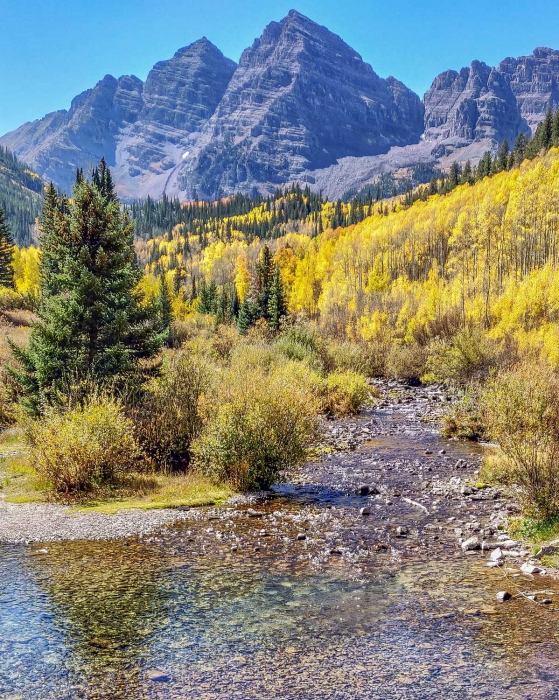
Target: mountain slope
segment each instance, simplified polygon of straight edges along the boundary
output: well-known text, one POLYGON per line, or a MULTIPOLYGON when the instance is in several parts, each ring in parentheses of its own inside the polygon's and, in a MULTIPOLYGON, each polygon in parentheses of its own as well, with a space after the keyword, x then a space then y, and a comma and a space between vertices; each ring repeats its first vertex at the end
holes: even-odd
POLYGON ((346 156, 365 156, 386 152, 392 146, 417 142, 423 129, 423 111, 419 98, 393 77, 383 81, 340 37, 292 10, 280 23, 273 22, 242 56, 239 65, 215 113, 204 129, 191 157, 182 170, 172 191, 190 197, 195 189, 204 196, 215 196, 220 191, 249 190, 252 186, 277 185, 296 178, 303 170, 326 167, 346 156))
POLYGON ((423 101, 396 78, 381 79, 340 37, 293 10, 280 22, 272 22, 243 54, 238 66, 204 38, 178 51, 172 59, 156 64, 144 82, 133 76, 107 77, 75 99, 68 111, 63 110, 26 124, 1 138, 0 142, 26 161, 42 176, 69 192, 78 166, 88 171, 103 155, 111 166, 120 196, 126 201, 165 194, 185 200, 251 192, 272 193, 275 188, 297 180, 334 199, 354 191, 390 172, 405 176, 406 170, 417 165, 448 168, 454 160, 477 162, 487 150, 496 151, 505 138, 513 143, 518 134, 533 132, 548 108, 559 107, 559 51, 539 47, 530 56, 504 59, 496 68, 475 60, 468 69, 446 71, 435 78, 423 101))
POLYGON ((0 146, 0 205, 5 212, 7 221, 16 243, 20 245, 29 245, 36 235, 36 221, 40 214, 42 204, 44 183, 38 175, 32 172, 11 153, 6 149, 0 146))

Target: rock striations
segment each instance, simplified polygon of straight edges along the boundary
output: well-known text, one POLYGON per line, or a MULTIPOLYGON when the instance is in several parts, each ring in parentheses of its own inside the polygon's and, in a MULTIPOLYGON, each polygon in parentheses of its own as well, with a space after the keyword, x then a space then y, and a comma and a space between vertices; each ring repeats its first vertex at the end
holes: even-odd
POLYGON ((395 78, 381 79, 363 59, 337 36, 298 13, 292 10, 280 23, 273 22, 242 56, 238 67, 215 113, 206 126, 191 157, 185 164, 175 183, 176 193, 185 192, 191 197, 193 186, 204 197, 265 184, 276 186, 297 178, 303 170, 327 167, 343 157, 373 155, 386 152, 391 146, 418 143, 423 129, 423 108, 418 97, 395 78))
POLYGON ((330 196, 340 196, 348 189, 362 186, 381 172, 427 162, 448 165, 451 160, 477 159, 488 149, 495 150, 505 138, 512 143, 518 134, 533 131, 549 107, 559 107, 559 51, 539 47, 531 56, 504 60, 495 69, 477 61, 459 71, 448 70, 437 77, 422 100, 393 76, 383 80, 340 37, 293 10, 280 22, 272 22, 242 56, 238 66, 204 38, 178 51, 172 59, 156 64, 144 82, 134 76, 106 77, 93 88, 75 98, 69 110, 56 112, 5 135, 0 142, 30 164, 40 175, 69 191, 78 166, 87 170, 104 155, 111 166, 123 199, 168 194, 187 200, 196 196, 213 197, 256 188, 264 193, 294 180, 307 181, 330 196))

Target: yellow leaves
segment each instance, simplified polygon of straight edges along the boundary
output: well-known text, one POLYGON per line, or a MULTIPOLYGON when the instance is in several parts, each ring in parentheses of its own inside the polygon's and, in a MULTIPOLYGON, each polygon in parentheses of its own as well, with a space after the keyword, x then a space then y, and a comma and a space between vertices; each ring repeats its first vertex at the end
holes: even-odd
POLYGON ((235 269, 235 279, 234 279, 237 295, 241 303, 245 300, 250 288, 251 279, 246 256, 244 255, 238 255, 237 257, 235 269))
POLYGON ((15 247, 14 252, 13 264, 15 288, 18 293, 27 296, 35 297, 39 294, 40 273, 39 275, 40 255, 40 250, 32 246, 27 248, 21 248, 15 247))

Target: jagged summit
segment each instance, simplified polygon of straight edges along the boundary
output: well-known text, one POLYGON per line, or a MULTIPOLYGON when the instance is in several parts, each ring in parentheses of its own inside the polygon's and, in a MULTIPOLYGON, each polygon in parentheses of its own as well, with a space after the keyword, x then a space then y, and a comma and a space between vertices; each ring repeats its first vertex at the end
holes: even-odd
POLYGON ((381 78, 342 38, 299 12, 292 9, 282 20, 270 23, 235 64, 205 37, 179 49, 170 59, 156 63, 144 82, 132 75, 118 78, 108 75, 73 100, 69 109, 54 112, 1 137, 0 142, 30 164, 40 175, 69 191, 77 167, 88 169, 103 155, 112 167, 120 195, 127 199, 167 193, 186 200, 196 196, 213 197, 238 191, 268 191, 299 178, 332 196, 339 196, 351 188, 358 188, 385 172, 422 163, 437 163, 445 168, 453 160, 477 159, 488 149, 495 150, 505 138, 512 142, 520 132, 533 132, 549 107, 559 108, 559 51, 545 47, 536 48, 530 56, 503 59, 495 68, 475 59, 469 67, 445 71, 435 78, 423 101, 395 77, 381 78))

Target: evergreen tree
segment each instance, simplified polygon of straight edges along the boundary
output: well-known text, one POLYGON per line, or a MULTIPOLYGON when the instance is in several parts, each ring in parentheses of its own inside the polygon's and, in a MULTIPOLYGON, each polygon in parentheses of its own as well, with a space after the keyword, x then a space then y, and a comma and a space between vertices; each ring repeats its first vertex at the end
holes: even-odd
POLYGON ((272 255, 269 247, 265 245, 260 254, 259 260, 256 266, 256 299, 258 310, 258 316, 269 320, 269 311, 268 307, 272 280, 273 276, 274 265, 272 255))
POLYGON ((14 248, 12 235, 9 227, 5 220, 4 211, 0 205, 0 286, 13 288, 14 284, 14 274, 12 265, 14 248))
POLYGON ((508 169, 509 157, 509 145, 507 140, 505 139, 502 144, 497 158, 497 168, 499 172, 503 171, 508 169))
POLYGON ((269 307, 268 305, 269 315, 269 324, 271 329, 275 332, 279 332, 281 320, 287 313, 284 290, 279 267, 276 263, 270 288, 269 307))
POLYGON ((237 326, 238 330, 241 335, 246 335, 254 320, 254 317, 252 311, 252 306, 248 298, 245 299, 240 306, 237 322, 237 326))
POLYGON ((548 150, 552 147, 553 143, 553 114, 551 108, 548 108, 546 115, 541 125, 541 129, 540 140, 538 145, 540 149, 548 150))
POLYGON ((553 147, 559 147, 559 108, 555 113, 553 118, 552 129, 552 143, 553 147))
POLYGON ((449 191, 457 187, 460 181, 460 168, 457 162, 453 162, 451 166, 449 174, 448 185, 448 189, 449 191))
POLYGON ((461 184, 472 184, 474 180, 473 172, 471 162, 472 161, 468 160, 465 165, 461 177, 461 184))
POLYGON ((157 297, 157 309, 159 314, 161 331, 164 335, 165 344, 169 343, 171 323, 172 323, 172 301, 165 275, 161 275, 159 281, 157 297))
POLYGON ((153 357, 161 347, 163 335, 160 331, 158 314, 153 306, 145 306, 136 286, 142 274, 136 264, 133 243, 133 227, 117 201, 108 197, 98 185, 85 181, 76 183, 72 203, 57 197, 54 188, 49 188, 42 219, 41 299, 38 314, 39 319, 32 328, 29 346, 23 349, 12 344, 12 351, 22 367, 10 371, 23 390, 25 407, 32 413, 39 414, 47 403, 55 403, 69 382, 79 385, 86 380, 100 384, 127 381, 140 374, 139 360, 153 357))
POLYGON ((526 134, 522 133, 517 136, 515 143, 514 154, 514 160, 516 165, 519 167, 525 158, 528 141, 526 134))

